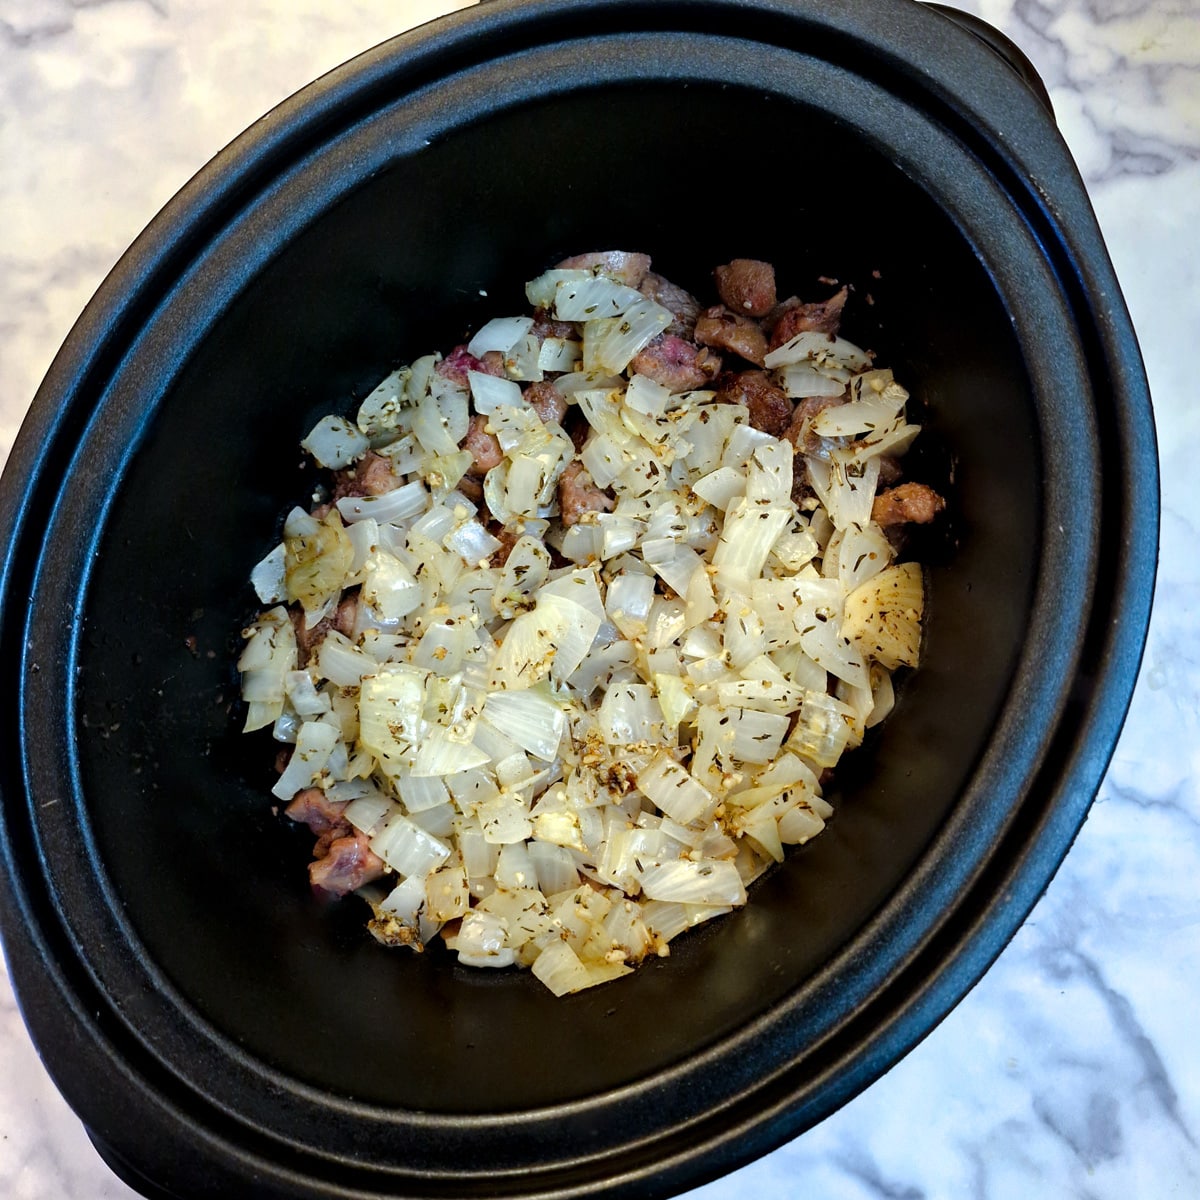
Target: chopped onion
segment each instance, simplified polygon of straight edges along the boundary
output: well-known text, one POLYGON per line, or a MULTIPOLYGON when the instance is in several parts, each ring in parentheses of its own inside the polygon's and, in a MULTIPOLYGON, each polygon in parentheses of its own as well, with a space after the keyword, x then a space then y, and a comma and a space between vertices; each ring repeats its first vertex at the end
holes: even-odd
POLYGON ((476 412, 483 414, 490 414, 505 406, 512 408, 521 406, 524 402, 519 384, 511 380, 472 370, 467 373, 476 412))
POLYGON ((606 276, 588 274, 584 279, 559 281, 554 298, 554 312, 558 320, 588 322, 603 318, 618 318, 635 306, 645 302, 645 298, 637 291, 606 276))
POLYGON ((682 932, 746 902, 746 886, 829 819, 818 778, 893 708, 892 669, 918 662, 924 578, 917 564, 895 564, 887 535, 871 518, 883 456, 903 453, 919 428, 906 422, 907 392, 854 343, 808 330, 765 356, 771 381, 791 396, 838 400, 809 418, 807 454, 755 427, 746 406, 719 402, 713 390, 674 391, 628 365, 675 318, 667 309, 598 269, 553 269, 526 285, 530 302, 573 327, 567 337, 542 337, 528 314, 491 319, 467 341, 470 355, 502 354, 505 376, 469 370, 466 385, 438 372, 434 354, 390 374, 359 406, 356 423, 325 416, 301 444, 321 466, 340 471, 374 449, 392 473, 362 472, 365 485, 389 490, 286 515, 283 541, 254 567, 250 581, 263 605, 239 658, 248 729, 267 727, 294 750, 273 791, 280 800, 316 786, 402 881, 373 906, 377 939, 419 948, 439 931, 466 966, 525 966, 558 996, 617 978, 682 932), (588 432, 579 452, 559 422, 543 421, 520 385, 549 375, 588 432), (605 496, 564 526, 563 473, 578 461, 605 496), (497 442, 500 460, 480 476, 465 440, 474 413, 497 442))
POLYGON ((504 318, 494 318, 483 325, 467 344, 467 350, 471 355, 480 358, 487 352, 496 351, 507 354, 532 327, 533 317, 517 316, 504 318))
POLYGON ((791 339, 765 356, 764 365, 769 369, 795 363, 810 362, 820 365, 831 364, 855 371, 862 371, 870 366, 870 357, 858 347, 846 340, 815 331, 805 331, 797 334, 791 339))
POLYGON ((566 728, 566 716, 561 706, 552 699, 535 689, 519 692, 494 692, 488 696, 483 711, 495 729, 526 751, 546 761, 554 760, 566 728))
POLYGON ((339 469, 347 466, 366 453, 370 445, 369 438, 358 428, 343 417, 324 416, 300 444, 314 459, 321 466, 332 469, 339 469))
POLYGON ((338 730, 332 725, 317 720, 304 722, 300 727, 295 747, 286 767, 272 788, 272 794, 282 800, 290 800, 301 790, 312 785, 326 765, 338 739, 338 730))
POLYGON ((273 604, 285 599, 287 594, 285 579, 285 560, 286 552, 284 543, 280 543, 262 560, 256 566, 251 573, 250 581, 261 602, 265 604, 273 604))
POLYGON ((924 599, 923 577, 920 565, 909 562, 888 567, 857 588, 846 598, 843 631, 867 656, 891 671, 902 664, 914 668, 918 662, 924 599))
POLYGON ((420 481, 414 481, 378 495, 340 498, 336 503, 337 508, 346 524, 371 518, 380 524, 408 521, 425 512, 429 505, 430 499, 428 488, 420 481))
POLYGON ((705 860, 695 861, 684 859, 653 866, 642 877, 642 890, 649 899, 689 904, 741 906, 746 900, 745 888, 734 864, 723 860, 705 860))
POLYGON ((634 293, 639 298, 623 310, 623 315, 588 320, 584 328, 583 347, 583 364, 585 370, 624 371, 633 357, 674 320, 672 312, 653 301, 634 293))

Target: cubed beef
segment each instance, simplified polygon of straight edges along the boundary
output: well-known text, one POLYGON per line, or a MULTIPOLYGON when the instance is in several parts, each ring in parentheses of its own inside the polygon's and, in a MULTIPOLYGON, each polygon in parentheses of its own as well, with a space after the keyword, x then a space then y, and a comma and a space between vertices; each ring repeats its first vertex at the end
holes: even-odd
POLYGON ((782 437, 792 421, 793 404, 784 391, 772 383, 765 371, 750 370, 737 373, 725 373, 718 382, 717 401, 741 404, 747 408, 751 426, 775 437, 782 437))
POLYGON ((468 450, 473 456, 472 464, 468 471, 470 475, 481 477, 503 461, 503 453, 495 435, 487 431, 488 418, 482 414, 475 414, 470 417, 468 431, 461 445, 463 449, 468 450))
POLYGON ((590 475, 579 460, 574 460, 566 467, 559 481, 559 497, 562 523, 567 526, 578 523, 586 513, 611 511, 614 506, 613 498, 595 485, 590 475))
POLYGON ((802 332, 819 332, 834 336, 838 333, 843 310, 849 294, 848 288, 844 287, 825 302, 803 303, 797 301, 775 317, 770 326, 770 349, 774 350, 802 332))
POLYGON ((702 348, 674 334, 663 334, 653 340, 631 360, 630 372, 647 376, 673 392, 683 392, 708 386, 720 370, 721 359, 706 348, 702 348))
POLYGON ((886 490, 876 495, 872 508, 872 520, 885 527, 908 523, 929 524, 945 507, 945 500, 927 484, 908 482, 886 490))
POLYGON ((524 398, 534 410, 542 422, 548 424, 561 424, 569 406, 565 398, 552 381, 530 382, 524 389, 524 398))
POLYGON ((776 304, 776 288, 774 267, 770 263, 751 259, 735 259, 729 264, 717 267, 714 272, 718 292, 723 303, 733 312, 757 318, 766 316, 776 304))
POLYGON ((393 490, 400 485, 400 479, 392 472, 390 459, 369 449, 353 466, 334 472, 334 483, 333 500, 349 497, 358 497, 381 494, 393 490))
POLYGON ((825 409, 846 403, 844 397, 824 396, 804 398, 797 403, 790 423, 782 436, 792 443, 798 453, 813 454, 819 446, 821 440, 811 429, 812 418, 825 409))
POLYGON ((559 321, 546 309, 538 308, 533 313, 534 323, 530 331, 540 341, 550 337, 568 340, 579 340, 579 331, 573 322, 559 321))
POLYGON ((368 839, 361 831, 329 841, 322 857, 315 859, 309 866, 309 877, 313 887, 335 896, 342 896, 361 887, 384 874, 387 866, 370 848, 368 839))
POLYGON ((496 351, 489 351, 479 359, 469 352, 465 343, 455 347, 435 368, 438 374, 464 387, 469 385, 468 371, 475 371, 503 378, 507 375, 503 353, 496 351))
POLYGON ((641 293, 673 313, 674 321, 663 331, 669 335, 675 335, 691 340, 694 334, 695 324, 701 310, 700 302, 689 292, 654 272, 648 272, 639 288, 641 293))
POLYGON ((330 800, 321 788, 311 787, 299 791, 283 812, 294 821, 307 825, 314 834, 321 834, 333 829, 349 832, 350 827, 343 817, 345 803, 330 800))
POLYGON ((695 334, 696 341, 700 344, 735 353, 755 365, 762 366, 767 349, 767 338, 757 320, 730 312, 724 305, 717 305, 705 310, 697 320, 695 334))

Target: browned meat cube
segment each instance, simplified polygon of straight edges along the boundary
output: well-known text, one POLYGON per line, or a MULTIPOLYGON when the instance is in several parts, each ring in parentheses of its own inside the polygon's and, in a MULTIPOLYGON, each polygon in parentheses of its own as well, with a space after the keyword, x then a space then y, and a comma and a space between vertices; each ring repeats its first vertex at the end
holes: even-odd
POLYGON ((645 375, 673 392, 683 392, 708 386, 720 370, 721 360, 706 348, 701 348, 679 336, 665 333, 650 342, 630 363, 630 372, 645 375))
POLYGON ((695 324, 701 310, 701 305, 691 293, 653 272, 648 272, 639 288, 642 294, 669 310, 675 319, 663 332, 668 335, 675 335, 691 340, 694 334, 695 324))
POLYGON ((767 338, 757 320, 732 313, 721 304, 705 310, 696 322, 695 340, 702 345, 732 352, 761 367, 767 350, 767 338))
POLYGON ((567 526, 578 523, 586 513, 611 511, 614 506, 614 499, 595 485, 586 469, 580 461, 576 460, 568 464, 559 481, 559 495, 562 523, 567 526))
POLYGON ((309 864, 309 875, 311 884, 322 891, 337 896, 348 894, 384 874, 386 867, 383 861, 371 851, 367 837, 359 831, 349 835, 334 839, 328 845, 323 856, 309 864))
POLYGON ((504 565, 519 538, 517 534, 507 528, 496 523, 490 530, 492 534, 501 544, 499 548, 492 553, 489 560, 489 567, 500 567, 504 565))
POLYGON ((734 259, 730 264, 716 267, 714 274, 720 298, 729 309, 736 313, 758 318, 766 316, 776 304, 776 288, 774 267, 770 263, 751 259, 734 259))
POLYGON ((568 408, 567 401, 552 381, 542 381, 529 383, 524 390, 524 398, 534 410, 542 422, 548 424, 561 424, 568 408))
POLYGON ((539 308, 534 311, 534 323, 530 331, 540 342, 548 337, 552 337, 568 340, 579 340, 579 333, 574 323, 556 320, 549 311, 543 308, 539 308))
POLYGON ((476 371, 504 378, 507 374, 503 353, 496 351, 488 351, 480 359, 469 353, 466 344, 459 344, 435 368, 438 374, 464 387, 469 385, 468 371, 476 371))
POLYGON ((928 524, 945 508, 945 500, 928 485, 915 482, 907 482, 877 494, 872 507, 872 519, 883 527, 907 523, 928 524))
POLYGON ((819 332, 834 336, 838 333, 843 310, 849 295, 848 287, 844 287, 827 301, 815 303, 796 302, 780 313, 771 327, 769 348, 773 350, 790 340, 800 332, 819 332))
POLYGON ((481 414, 473 414, 470 419, 468 431, 460 446, 473 454, 473 461, 468 473, 480 478, 503 461, 503 453, 495 435, 487 432, 487 417, 481 414))
POLYGON ((817 450, 821 439, 811 430, 811 419, 824 409, 846 403, 843 397, 824 396, 804 398, 796 404, 791 422, 782 436, 792 443, 798 453, 811 454, 817 450))
POLYGON ((369 449, 353 466, 335 472, 333 499, 383 494, 400 486, 400 479, 392 473, 390 459, 369 449))
POLYGON ((741 404, 747 408, 751 426, 775 437, 782 437, 792 421, 793 404, 784 391, 772 383, 765 372, 757 370, 722 375, 719 381, 716 399, 721 402, 741 404))
POLYGON ((348 831, 350 827, 343 817, 344 803, 329 800, 322 788, 312 787, 301 790, 286 807, 284 812, 290 819, 306 825, 317 835, 333 829, 348 831))

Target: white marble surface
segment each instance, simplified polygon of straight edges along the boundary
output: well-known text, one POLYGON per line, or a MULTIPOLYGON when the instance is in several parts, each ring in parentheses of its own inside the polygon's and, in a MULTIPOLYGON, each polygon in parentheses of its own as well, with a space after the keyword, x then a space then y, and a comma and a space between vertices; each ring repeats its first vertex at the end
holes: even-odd
MULTIPOLYGON (((1154 394, 1162 459, 1164 512, 1158 597, 1143 672, 1112 767, 1083 832, 1049 891, 991 972, 943 1024, 892 1072, 823 1124, 761 1161, 693 1194, 706 1200, 807 1195, 823 1200, 1070 1197, 1092 1200, 1200 1196, 1200 621, 1200 520, 1193 454, 1200 435, 1200 406, 1192 357, 1200 324, 1200 0, 958 0, 1015 37, 1048 83, 1061 127, 1084 172, 1139 332, 1154 394)), ((0 0, 0 461, 7 454, 26 406, 73 320, 119 254, 188 177, 259 114, 326 69, 408 25, 469 0, 12 0, 0 0)), ((0 1195, 14 1200, 115 1200, 135 1194, 108 1174, 41 1067, 0 974, 0 1195)))

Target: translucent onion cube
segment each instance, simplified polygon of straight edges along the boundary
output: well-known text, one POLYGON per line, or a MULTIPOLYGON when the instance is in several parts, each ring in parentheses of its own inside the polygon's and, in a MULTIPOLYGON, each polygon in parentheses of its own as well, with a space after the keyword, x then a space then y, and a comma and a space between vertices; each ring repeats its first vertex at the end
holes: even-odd
POLYGON ((846 598, 842 632, 858 646, 866 657, 873 659, 890 670, 902 665, 914 667, 918 664, 924 600, 923 574, 920 564, 909 562, 888 567, 858 587, 846 598))
POLYGON ((727 860, 706 860, 694 861, 686 859, 654 866, 645 873, 642 880, 643 891, 648 899, 694 904, 739 906, 745 903, 746 897, 744 885, 735 865, 727 860))

